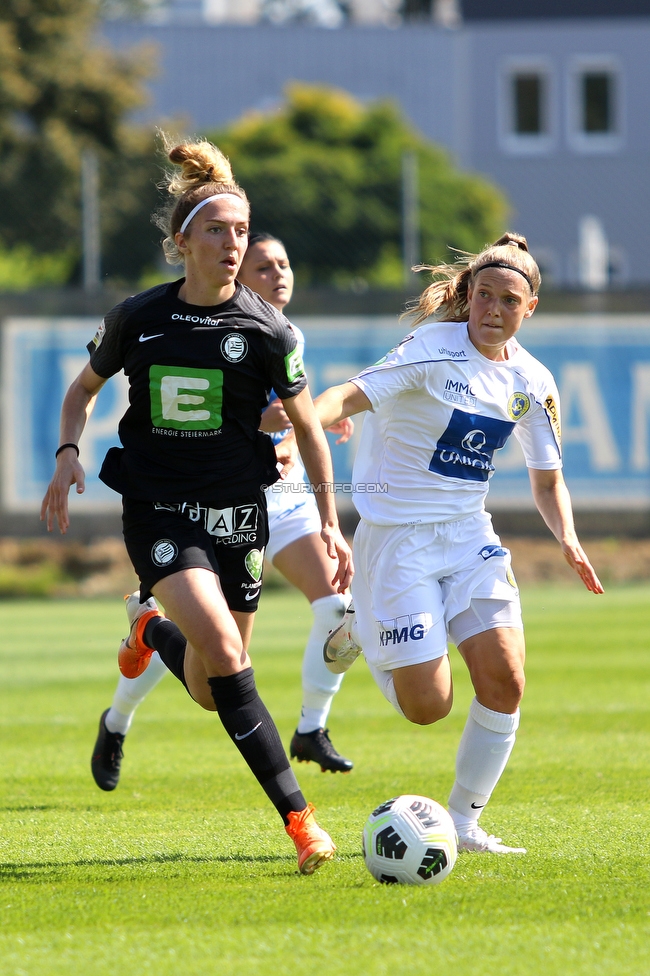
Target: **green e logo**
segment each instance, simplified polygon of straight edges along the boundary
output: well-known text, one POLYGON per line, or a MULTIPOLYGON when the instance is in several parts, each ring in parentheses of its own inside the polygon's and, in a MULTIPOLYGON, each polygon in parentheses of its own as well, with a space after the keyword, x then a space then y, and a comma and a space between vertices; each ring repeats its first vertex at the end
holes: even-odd
POLYGON ((150 370, 150 385, 151 415, 154 426, 166 428, 201 430, 216 430, 222 426, 223 372, 218 369, 204 369, 192 367, 180 367, 151 365, 150 370))

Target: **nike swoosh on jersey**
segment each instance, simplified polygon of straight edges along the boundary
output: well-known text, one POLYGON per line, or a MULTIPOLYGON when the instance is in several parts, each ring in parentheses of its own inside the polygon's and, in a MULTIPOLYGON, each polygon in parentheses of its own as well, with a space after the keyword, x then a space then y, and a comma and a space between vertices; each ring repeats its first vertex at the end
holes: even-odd
POLYGON ((248 732, 241 735, 239 733, 235 733, 235 739, 239 741, 244 739, 254 733, 261 725, 263 721, 260 721, 255 727, 248 732))
POLYGON ((145 342, 151 339, 152 339, 164 336, 163 332, 162 334, 158 334, 147 336, 146 336, 142 333, 139 338, 139 342, 145 342))

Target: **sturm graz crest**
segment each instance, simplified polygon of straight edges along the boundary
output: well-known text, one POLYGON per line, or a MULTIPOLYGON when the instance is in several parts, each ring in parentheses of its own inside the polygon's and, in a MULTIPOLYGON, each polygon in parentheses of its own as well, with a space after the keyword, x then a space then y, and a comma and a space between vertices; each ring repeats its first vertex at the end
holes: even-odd
POLYGON ((221 346, 222 355, 230 362, 235 363, 240 361, 246 356, 248 349, 248 344, 246 338, 242 335, 238 333, 231 333, 222 339, 221 346))
POLYGON ((179 550, 175 542, 169 539, 161 539, 156 542, 152 548, 151 553, 151 557, 154 564, 160 567, 167 566, 177 558, 179 550))

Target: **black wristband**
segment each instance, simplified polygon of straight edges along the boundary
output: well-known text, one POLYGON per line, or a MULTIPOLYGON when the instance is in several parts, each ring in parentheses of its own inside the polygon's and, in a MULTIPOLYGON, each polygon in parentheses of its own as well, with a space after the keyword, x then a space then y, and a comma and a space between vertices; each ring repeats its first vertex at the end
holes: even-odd
POLYGON ((55 453, 55 460, 61 452, 67 448, 73 448, 76 452, 77 457, 79 457, 79 448, 77 444, 71 443, 65 443, 58 447, 55 453))

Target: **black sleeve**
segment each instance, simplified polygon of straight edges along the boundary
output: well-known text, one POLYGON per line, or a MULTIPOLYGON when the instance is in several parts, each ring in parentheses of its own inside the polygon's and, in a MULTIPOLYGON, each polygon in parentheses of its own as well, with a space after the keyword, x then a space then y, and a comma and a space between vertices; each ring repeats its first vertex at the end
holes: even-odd
POLYGON ((295 334, 288 320, 283 315, 278 315, 278 319, 267 335, 267 358, 273 389, 280 399, 294 397, 306 387, 307 383, 303 361, 298 346, 295 334))
POLYGON ((126 318, 126 310, 123 303, 116 306, 107 313, 93 339, 86 345, 90 355, 90 367, 101 377, 108 378, 121 370, 124 364, 123 359, 121 338, 123 325, 126 318))

